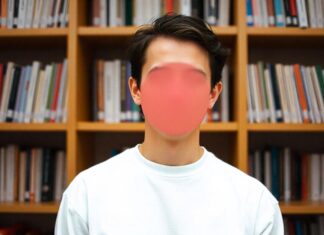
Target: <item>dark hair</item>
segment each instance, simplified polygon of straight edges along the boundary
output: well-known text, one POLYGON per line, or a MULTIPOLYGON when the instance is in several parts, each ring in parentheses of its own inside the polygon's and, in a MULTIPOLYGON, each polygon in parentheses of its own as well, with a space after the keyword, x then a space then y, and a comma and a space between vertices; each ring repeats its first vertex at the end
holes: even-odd
POLYGON ((138 30, 133 37, 128 51, 131 64, 131 75, 137 82, 138 86, 140 86, 142 68, 145 62, 146 51, 151 42, 158 37, 163 36, 181 40, 194 42, 202 48, 205 49, 209 56, 209 60, 211 71, 211 87, 214 87, 215 84, 221 80, 221 73, 228 55, 229 55, 229 50, 223 47, 217 37, 213 32, 210 26, 206 22, 199 18, 170 13, 157 18, 152 25, 146 25, 138 30))

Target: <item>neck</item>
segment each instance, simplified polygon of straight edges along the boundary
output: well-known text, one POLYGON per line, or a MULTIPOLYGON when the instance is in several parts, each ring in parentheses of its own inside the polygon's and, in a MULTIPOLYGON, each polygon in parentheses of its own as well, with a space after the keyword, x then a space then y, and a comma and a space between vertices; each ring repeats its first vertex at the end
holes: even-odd
POLYGON ((203 149, 199 146, 199 127, 191 133, 184 137, 177 139, 170 139, 163 136, 155 131, 150 125, 146 123, 145 126, 145 136, 143 144, 141 144, 139 149, 142 155, 149 160, 160 164, 173 166, 177 166, 186 165, 192 163, 196 161, 201 157, 203 153, 203 149))

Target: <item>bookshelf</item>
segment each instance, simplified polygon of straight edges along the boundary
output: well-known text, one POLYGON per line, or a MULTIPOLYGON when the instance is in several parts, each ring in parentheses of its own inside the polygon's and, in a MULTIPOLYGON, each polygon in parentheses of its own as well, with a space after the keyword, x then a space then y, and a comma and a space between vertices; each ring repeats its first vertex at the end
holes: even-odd
MULTIPOLYGON (((92 63, 95 59, 108 52, 111 57, 118 56, 125 57, 124 49, 137 28, 133 26, 100 28, 87 26, 88 1, 69 0, 69 26, 65 29, 0 29, 0 53, 5 52, 0 58, 1 62, 7 61, 6 55, 13 51, 14 59, 23 57, 19 52, 32 48, 36 50, 54 50, 54 58, 62 55, 67 57, 69 65, 68 72, 68 119, 66 124, 26 124, 0 123, 0 139, 6 142, 24 143, 24 135, 35 142, 54 141, 58 140, 64 145, 67 155, 67 176, 68 184, 81 171, 98 162, 98 155, 108 155, 104 152, 114 145, 118 147, 126 145, 134 145, 143 139, 144 129, 144 123, 119 123, 115 124, 99 123, 91 121, 90 84, 92 63)), ((274 28, 246 27, 245 1, 233 0, 233 25, 226 27, 212 27, 226 47, 230 47, 232 51, 230 62, 233 73, 233 83, 231 89, 232 105, 230 109, 231 121, 227 123, 206 123, 201 126, 202 135, 201 143, 216 153, 218 157, 224 159, 244 172, 248 172, 248 149, 254 139, 268 138, 286 134, 311 135, 319 136, 324 140, 324 124, 249 124, 247 120, 246 88, 247 72, 246 66, 255 49, 257 58, 262 53, 264 48, 268 50, 289 48, 286 52, 310 50, 313 54, 324 49, 324 29, 274 28)), ((58 203, 43 203, 39 204, 17 203, 0 203, 0 214, 4 215, 15 213, 55 214, 58 209, 58 203)), ((324 214, 324 202, 310 202, 298 202, 280 203, 283 214, 324 214)), ((323 64, 322 57, 319 55, 314 58, 323 64)), ((315 146, 318 150, 321 144, 319 140, 315 146)), ((41 52, 41 59, 46 57, 41 52)))

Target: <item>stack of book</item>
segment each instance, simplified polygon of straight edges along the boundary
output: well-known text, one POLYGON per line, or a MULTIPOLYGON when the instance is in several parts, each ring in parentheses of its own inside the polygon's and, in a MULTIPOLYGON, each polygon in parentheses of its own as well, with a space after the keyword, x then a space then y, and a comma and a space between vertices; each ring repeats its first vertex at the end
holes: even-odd
POLYGON ((108 26, 141 25, 146 24, 153 20, 166 13, 173 12, 186 15, 199 17, 206 20, 210 25, 228 26, 230 22, 230 9, 231 1, 227 0, 203 0, 205 1, 197 0, 155 0, 151 1, 145 0, 138 0, 134 1, 130 0, 93 0, 91 8, 91 24, 94 26, 99 26, 104 27, 108 26))
POLYGON ((0 0, 0 24, 1 28, 6 28, 10 29, 15 28, 40 28, 59 27, 63 28, 67 26, 68 22, 68 8, 69 4, 68 0, 0 0))
POLYGON ((59 123, 62 122, 66 122, 67 116, 67 61, 66 59, 61 63, 53 63, 45 65, 45 69, 41 69, 41 62, 35 60, 32 65, 22 66, 9 61, 7 64, 0 64, 0 122, 38 123, 51 122, 59 123))
POLYGON ((127 122, 136 122, 141 120, 140 109, 133 101, 128 86, 128 79, 131 73, 131 66, 129 61, 121 60, 111 60, 107 61, 100 59, 95 61, 94 75, 92 81, 93 114, 93 121, 103 121, 108 123, 127 122))
POLYGON ((247 26, 272 27, 299 27, 304 28, 308 27, 313 28, 324 28, 324 2, 321 0, 247 0, 246 2, 247 26))
POLYGON ((0 148, 0 202, 12 202, 16 201, 23 202, 40 202, 59 201, 61 198, 66 185, 66 162, 65 152, 62 150, 47 148, 21 147, 16 145, 8 145, 0 148))
POLYGON ((296 217, 284 217, 284 234, 287 235, 293 235, 297 234, 304 235, 317 235, 324 234, 324 216, 320 214, 320 216, 296 217))
POLYGON ((273 194, 278 200, 290 201, 293 200, 308 200, 315 201, 324 200, 324 153, 314 153, 310 154, 304 153, 294 153, 288 148, 271 147, 264 150, 256 150, 249 155, 249 173, 265 185, 273 194))
POLYGON ((256 64, 249 64, 248 67, 248 119, 250 123, 254 123, 269 122, 274 123, 278 122, 291 123, 324 123, 324 71, 320 65, 310 66, 306 66, 298 64, 290 65, 263 63, 261 61, 256 64))

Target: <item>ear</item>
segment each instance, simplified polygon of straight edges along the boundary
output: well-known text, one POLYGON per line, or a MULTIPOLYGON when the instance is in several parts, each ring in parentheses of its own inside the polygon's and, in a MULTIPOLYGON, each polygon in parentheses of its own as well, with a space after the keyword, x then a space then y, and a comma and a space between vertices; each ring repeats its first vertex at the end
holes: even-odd
POLYGON ((211 109, 212 109, 218 99, 220 94, 221 94, 222 88, 222 82, 218 82, 213 88, 210 94, 209 103, 208 108, 211 109))
POLYGON ((141 105, 141 93, 139 87, 138 88, 137 82, 133 77, 129 77, 128 83, 131 95, 132 95, 133 100, 135 104, 140 105, 141 105))

